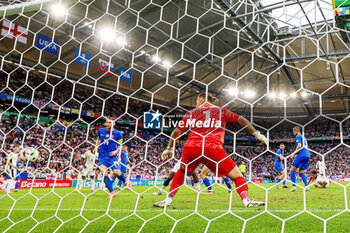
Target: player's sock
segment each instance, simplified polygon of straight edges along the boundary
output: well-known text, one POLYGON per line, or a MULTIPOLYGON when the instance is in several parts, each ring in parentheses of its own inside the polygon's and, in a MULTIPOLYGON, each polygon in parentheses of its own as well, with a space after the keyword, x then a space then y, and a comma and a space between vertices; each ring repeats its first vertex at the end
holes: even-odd
POLYGON ((305 174, 304 173, 300 173, 300 177, 301 177, 303 181, 305 186, 308 186, 307 178, 305 174))
POLYGON ((91 187, 94 191, 95 187, 95 179, 91 179, 91 187))
POLYGON ((11 180, 7 181, 6 182, 6 183, 4 187, 5 192, 9 192, 10 190, 10 186, 11 182, 10 184, 11 180))
POLYGON ((203 179, 203 182, 208 189, 208 190, 212 190, 212 187, 209 185, 211 185, 210 181, 207 177, 203 179))
POLYGON ((6 181, 4 181, 4 183, 2 187, 3 188, 6 193, 7 191, 7 186, 8 186, 6 181))
POLYGON ((293 184, 293 187, 297 186, 296 185, 295 181, 296 183, 296 176, 295 171, 291 171, 290 175, 291 173, 291 180, 293 184))
POLYGON ((121 175, 117 178, 120 180, 125 184, 126 182, 126 178, 122 172, 121 175))
POLYGON ((286 184, 286 180, 284 180, 283 183, 284 187, 286 184))
POLYGON ((198 183, 195 183, 195 186, 199 192, 201 189, 200 182, 196 182, 198 183))
POLYGON ((172 179, 167 178, 163 183, 163 186, 164 188, 168 186, 170 183, 172 179))
POLYGON ((248 186, 244 177, 237 177, 234 181, 237 188, 237 192, 240 196, 243 201, 245 198, 249 198, 248 191, 248 186))
POLYGON ((120 179, 117 184, 117 186, 121 186, 120 187, 124 184, 123 183, 120 179))
POLYGON ((230 190, 232 189, 231 180, 227 177, 225 177, 224 180, 225 183, 230 190))
POLYGON ((168 187, 163 184, 161 189, 162 191, 166 189, 164 188, 168 187))
POLYGON ((79 181, 79 188, 80 190, 83 186, 84 181, 85 180, 81 179, 79 181))
POLYGON ((280 177, 278 180, 277 178, 276 184, 277 184, 281 181, 280 177))
POLYGON ((169 196, 172 197, 176 194, 180 186, 183 185, 184 181, 185 175, 184 171, 181 169, 179 169, 175 175, 171 184, 171 186, 169 192, 169 196))
POLYGON ((15 190, 17 190, 19 185, 19 182, 16 182, 15 186, 15 190))
POLYGON ((193 188, 195 185, 194 180, 191 180, 191 184, 193 188))
POLYGON ((113 187, 113 183, 109 176, 108 175, 104 177, 104 183, 105 183, 107 188, 110 192, 114 192, 113 187))

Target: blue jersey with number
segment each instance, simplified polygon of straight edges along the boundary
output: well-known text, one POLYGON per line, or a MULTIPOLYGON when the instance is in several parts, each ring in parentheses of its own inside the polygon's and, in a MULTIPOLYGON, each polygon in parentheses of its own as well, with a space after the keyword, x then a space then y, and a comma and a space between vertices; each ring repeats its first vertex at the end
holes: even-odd
POLYGON ((109 158, 110 153, 116 150, 117 148, 117 141, 121 139, 122 139, 122 133, 119 131, 115 129, 114 129, 112 133, 105 128, 100 128, 98 131, 98 136, 100 139, 99 156, 107 157, 108 156, 109 158))
POLYGON ((273 165, 277 166, 282 165, 281 157, 284 157, 284 149, 283 151, 280 149, 278 149, 276 153, 277 153, 275 160, 275 164, 273 165))
POLYGON ((302 147, 303 148, 299 150, 297 154, 298 157, 310 157, 310 153, 308 149, 308 144, 304 136, 300 134, 298 134, 295 139, 296 143, 296 146, 300 143, 302 147))

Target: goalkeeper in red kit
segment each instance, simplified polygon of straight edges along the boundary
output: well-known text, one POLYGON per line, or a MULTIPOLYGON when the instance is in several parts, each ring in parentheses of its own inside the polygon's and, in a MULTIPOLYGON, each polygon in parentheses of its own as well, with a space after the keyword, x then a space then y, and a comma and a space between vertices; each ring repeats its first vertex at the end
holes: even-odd
POLYGON ((154 204, 154 207, 162 207, 169 206, 173 201, 175 195, 179 188, 184 184, 185 178, 185 172, 187 169, 187 174, 193 174, 199 164, 204 164, 213 172, 217 171, 217 176, 226 176, 231 179, 235 183, 237 191, 246 207, 259 206, 264 205, 264 202, 250 200, 248 193, 248 187, 245 179, 232 159, 226 153, 223 147, 225 134, 225 130, 227 122, 237 123, 254 135, 257 140, 267 144, 267 138, 255 130, 254 126, 246 119, 224 108, 221 108, 212 104, 214 98, 209 94, 206 102, 206 94, 200 94, 197 99, 197 103, 196 108, 188 112, 178 124, 177 128, 172 132, 167 149, 163 152, 161 156, 163 160, 173 156, 174 150, 174 142, 185 130, 189 129, 191 131, 183 148, 182 160, 181 158, 182 165, 175 175, 168 194, 165 200, 154 204))

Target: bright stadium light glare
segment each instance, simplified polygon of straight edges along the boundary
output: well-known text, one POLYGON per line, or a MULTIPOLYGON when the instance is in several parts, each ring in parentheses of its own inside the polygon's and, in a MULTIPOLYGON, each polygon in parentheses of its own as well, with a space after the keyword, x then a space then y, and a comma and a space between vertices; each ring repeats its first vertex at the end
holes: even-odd
POLYGON ((103 41, 108 42, 113 42, 111 41, 115 40, 115 33, 113 29, 109 28, 103 28, 99 33, 99 35, 103 41))
POLYGON ((232 88, 227 89, 228 94, 231 96, 236 96, 237 94, 237 89, 234 87, 230 87, 232 88))
POLYGON ((159 56, 156 55, 152 57, 152 60, 155 62, 160 62, 161 60, 159 56))
POLYGON ((280 92, 279 95, 280 98, 283 99, 287 97, 287 94, 284 92, 280 92))
POLYGON ((163 63, 163 65, 167 68, 171 68, 172 66, 171 62, 167 60, 166 59, 163 63))
POLYGON ((292 92, 290 96, 293 98, 296 98, 297 94, 294 92, 293 94, 292 92))
POLYGON ((308 96, 308 93, 304 91, 301 93, 301 95, 304 99, 305 98, 308 96))
POLYGON ((122 46, 126 44, 126 41, 124 37, 118 37, 116 41, 119 45, 123 45, 122 46))
POLYGON ((54 16, 59 17, 63 17, 66 13, 67 10, 66 9, 63 5, 59 4, 55 5, 53 5, 51 9, 53 11, 51 12, 54 16))
POLYGON ((273 93, 269 93, 269 97, 272 98, 276 98, 277 97, 276 93, 272 92, 273 93))
POLYGON ((255 96, 256 93, 254 91, 250 90, 246 90, 244 93, 245 97, 250 98, 256 97, 255 96))

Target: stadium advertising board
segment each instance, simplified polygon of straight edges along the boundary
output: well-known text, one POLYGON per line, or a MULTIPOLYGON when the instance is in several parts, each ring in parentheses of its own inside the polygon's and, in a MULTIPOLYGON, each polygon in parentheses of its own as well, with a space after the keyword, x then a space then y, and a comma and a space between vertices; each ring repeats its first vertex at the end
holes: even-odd
MULTIPOLYGON (((91 180, 85 180, 83 186, 84 187, 91 187, 91 180)), ((95 180, 95 187, 101 187, 102 185, 102 181, 100 180, 95 180)), ((78 186, 78 180, 73 180, 72 183, 72 187, 74 188, 78 186)))
POLYGON ((33 180, 35 181, 27 180, 23 180, 22 182, 21 180, 19 187, 20 189, 39 188, 54 188, 52 187, 59 188, 68 188, 72 187, 72 180, 55 180, 57 181, 51 180, 33 180))

